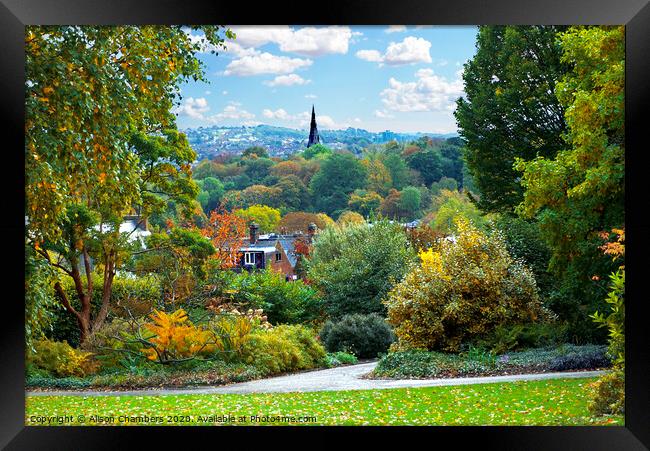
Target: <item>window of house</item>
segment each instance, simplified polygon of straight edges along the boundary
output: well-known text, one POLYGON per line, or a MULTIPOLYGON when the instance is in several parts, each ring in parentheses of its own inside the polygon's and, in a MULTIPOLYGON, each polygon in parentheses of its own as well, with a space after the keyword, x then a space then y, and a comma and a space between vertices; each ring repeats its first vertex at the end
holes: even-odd
POLYGON ((245 264, 255 264, 255 254, 251 252, 247 252, 249 253, 245 253, 245 264))
POLYGON ((275 257, 275 261, 277 262, 282 260, 282 253, 280 252, 276 252, 275 257))

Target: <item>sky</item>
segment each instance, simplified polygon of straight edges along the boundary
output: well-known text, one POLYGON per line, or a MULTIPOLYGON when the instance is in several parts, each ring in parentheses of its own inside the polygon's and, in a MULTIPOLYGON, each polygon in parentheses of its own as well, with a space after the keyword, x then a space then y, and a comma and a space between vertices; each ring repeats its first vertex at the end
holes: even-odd
MULTIPOLYGON (((229 26, 237 36, 235 40, 226 40, 226 50, 218 49, 218 55, 209 53, 210 44, 204 45, 198 56, 204 64, 208 83, 190 81, 181 86, 181 105, 175 109, 180 129, 217 125, 232 126, 264 124, 303 129, 308 128, 313 104, 319 129, 361 128, 374 132, 378 131, 452 133, 458 131, 453 114, 456 99, 463 94, 462 72, 463 64, 474 55, 477 28, 465 26, 339 26, 317 27, 283 26, 229 26)), ((202 32, 187 30, 193 40, 202 41, 202 32)))

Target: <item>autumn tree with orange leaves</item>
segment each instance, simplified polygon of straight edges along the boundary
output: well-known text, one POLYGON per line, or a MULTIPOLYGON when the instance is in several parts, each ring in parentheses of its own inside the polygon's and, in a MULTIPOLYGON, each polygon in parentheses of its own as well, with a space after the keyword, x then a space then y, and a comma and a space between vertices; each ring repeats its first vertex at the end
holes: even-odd
POLYGON ((214 258, 218 260, 220 269, 227 269, 236 266, 236 262, 241 256, 239 249, 242 239, 247 236, 248 227, 245 219, 222 208, 211 211, 207 225, 202 230, 202 234, 210 239, 216 251, 214 258))

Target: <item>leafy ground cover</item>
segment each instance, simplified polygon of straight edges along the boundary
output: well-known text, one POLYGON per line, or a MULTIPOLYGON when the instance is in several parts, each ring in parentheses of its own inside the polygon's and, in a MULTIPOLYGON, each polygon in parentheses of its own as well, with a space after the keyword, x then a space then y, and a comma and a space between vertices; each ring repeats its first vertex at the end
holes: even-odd
MULTIPOLYGON (((202 362, 192 362, 175 366, 163 366, 152 363, 147 365, 136 365, 132 367, 84 377, 55 377, 45 374, 36 374, 28 376, 26 380, 26 388, 32 391, 58 390, 62 389, 66 390, 124 390, 167 387, 172 388, 211 385, 225 385, 231 383, 244 382, 261 378, 265 376, 261 369, 253 364, 235 363, 229 363, 218 360, 202 362)), ((326 354, 322 366, 328 368, 344 365, 354 364, 358 362, 356 356, 343 352, 336 352, 326 354)), ((282 375, 278 373, 273 376, 282 375)))
POLYGON ((158 425, 218 425, 222 424, 241 425, 596 425, 623 425, 623 416, 591 417, 587 408, 593 379, 563 379, 539 381, 419 388, 299 393, 186 395, 85 397, 81 396, 50 396, 26 397, 26 425, 158 425), (63 420, 65 415, 71 416, 69 420, 63 420))
POLYGON ((410 379, 428 378, 484 376, 596 369, 610 367, 611 363, 606 354, 607 346, 589 345, 578 346, 566 344, 558 347, 541 348, 507 353, 498 355, 475 349, 461 354, 454 354, 414 350, 389 353, 382 358, 375 369, 368 377, 373 378, 410 379))

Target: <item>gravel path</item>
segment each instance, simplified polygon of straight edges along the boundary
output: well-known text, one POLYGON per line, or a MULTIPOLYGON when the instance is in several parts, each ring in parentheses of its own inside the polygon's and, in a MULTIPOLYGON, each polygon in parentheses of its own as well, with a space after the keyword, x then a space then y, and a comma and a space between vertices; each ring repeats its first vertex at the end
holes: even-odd
POLYGON ((444 379, 382 380, 360 378, 374 369, 378 362, 371 362, 328 369, 312 371, 222 386, 213 386, 178 389, 156 389, 125 391, 67 391, 27 392, 27 396, 58 396, 67 395, 84 396, 171 395, 176 394, 271 393, 358 390, 458 385, 538 380, 565 378, 583 378, 603 375, 605 371, 594 371, 564 372, 499 376, 444 379))

